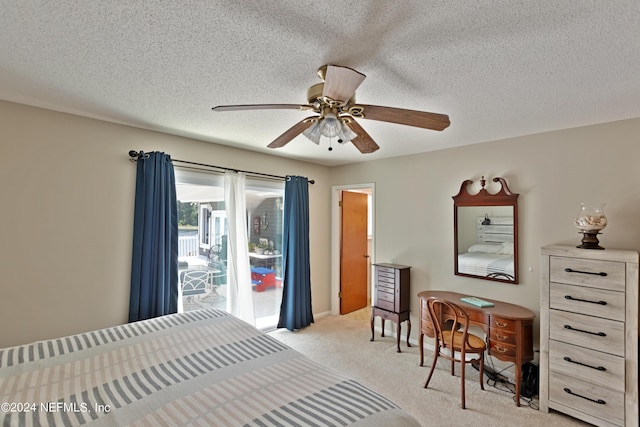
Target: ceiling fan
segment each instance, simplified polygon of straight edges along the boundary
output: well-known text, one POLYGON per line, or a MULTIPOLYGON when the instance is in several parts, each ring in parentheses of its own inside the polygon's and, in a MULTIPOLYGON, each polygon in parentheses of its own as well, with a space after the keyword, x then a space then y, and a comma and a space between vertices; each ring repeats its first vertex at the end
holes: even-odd
POLYGON ((287 130, 267 146, 271 148, 281 148, 301 133, 318 145, 321 136, 332 138, 337 137, 340 144, 351 141, 361 153, 371 153, 379 149, 378 145, 355 119, 369 119, 440 131, 448 127, 450 123, 448 115, 376 105, 355 104, 355 92, 366 76, 351 68, 333 65, 324 65, 318 69, 317 74, 323 82, 311 86, 307 93, 307 104, 270 104, 224 105, 211 108, 217 112, 230 111, 269 109, 295 109, 303 111, 313 111, 316 115, 305 118, 287 130))

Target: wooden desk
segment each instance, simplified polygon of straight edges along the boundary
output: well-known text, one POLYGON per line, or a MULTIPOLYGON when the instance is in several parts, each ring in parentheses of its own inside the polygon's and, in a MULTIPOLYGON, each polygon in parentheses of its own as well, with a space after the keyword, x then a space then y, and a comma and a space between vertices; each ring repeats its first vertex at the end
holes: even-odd
POLYGON ((491 299, 481 298, 487 301, 492 302, 495 306, 481 308, 461 301, 460 298, 473 295, 442 291, 423 291, 418 294, 420 301, 420 331, 419 336, 420 358, 420 366, 423 366, 424 357, 423 350, 423 336, 435 337, 433 326, 426 305, 427 298, 436 297, 454 302, 468 312, 470 324, 480 326, 485 333, 488 340, 488 354, 494 356, 500 360, 514 363, 515 367, 516 395, 516 404, 520 407, 520 395, 522 375, 522 366, 533 359, 533 321, 536 315, 530 310, 521 306, 491 299))

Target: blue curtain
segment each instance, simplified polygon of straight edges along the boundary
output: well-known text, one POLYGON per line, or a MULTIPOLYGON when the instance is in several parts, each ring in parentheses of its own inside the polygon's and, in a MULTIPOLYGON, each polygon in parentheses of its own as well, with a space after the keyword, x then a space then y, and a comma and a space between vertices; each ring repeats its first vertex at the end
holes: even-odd
POLYGON ((291 331, 305 327, 314 322, 311 303, 310 270, 309 241, 309 211, 308 178, 293 176, 287 178, 285 185, 284 208, 283 252, 283 293, 278 328, 286 328, 291 331))
POLYGON ((137 161, 137 169, 134 220, 129 322, 151 318, 177 312, 178 304, 178 273, 177 269, 178 249, 177 205, 174 169, 169 155, 157 152, 141 153, 137 161))

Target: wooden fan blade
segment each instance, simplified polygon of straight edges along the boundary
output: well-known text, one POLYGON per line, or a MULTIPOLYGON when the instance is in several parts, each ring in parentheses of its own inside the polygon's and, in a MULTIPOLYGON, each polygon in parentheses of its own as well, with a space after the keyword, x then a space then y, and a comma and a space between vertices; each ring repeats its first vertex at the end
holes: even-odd
POLYGON ((450 125, 449 116, 442 114, 390 107, 359 104, 357 106, 363 108, 362 118, 399 124, 433 130, 442 131, 450 125))
POLYGON ((357 137, 351 140, 351 141, 358 149, 361 153, 365 154, 374 152, 380 148, 373 140, 370 136, 355 120, 351 119, 351 120, 345 124, 354 132, 358 135, 357 137))
POLYGON ((279 148, 285 145, 308 128, 314 123, 318 116, 313 116, 302 120, 290 128, 268 145, 268 148, 279 148))
POLYGON ((212 107, 212 110, 220 112, 229 111, 251 110, 270 109, 295 109, 303 111, 306 110, 313 109, 313 107, 309 105, 289 104, 247 104, 245 105, 224 105, 212 107))
POLYGON ((322 95, 331 99, 345 103, 351 99, 354 95, 356 90, 365 78, 365 75, 357 71, 347 67, 328 65, 327 67, 324 86, 322 95))

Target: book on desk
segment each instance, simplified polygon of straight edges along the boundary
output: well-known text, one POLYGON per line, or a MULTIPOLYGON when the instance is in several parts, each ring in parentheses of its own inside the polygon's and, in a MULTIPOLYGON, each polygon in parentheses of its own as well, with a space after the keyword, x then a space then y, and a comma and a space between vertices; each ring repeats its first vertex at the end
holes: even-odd
POLYGON ((471 304, 478 307, 493 307, 494 303, 472 296, 468 296, 464 297, 460 297, 461 301, 471 304))

